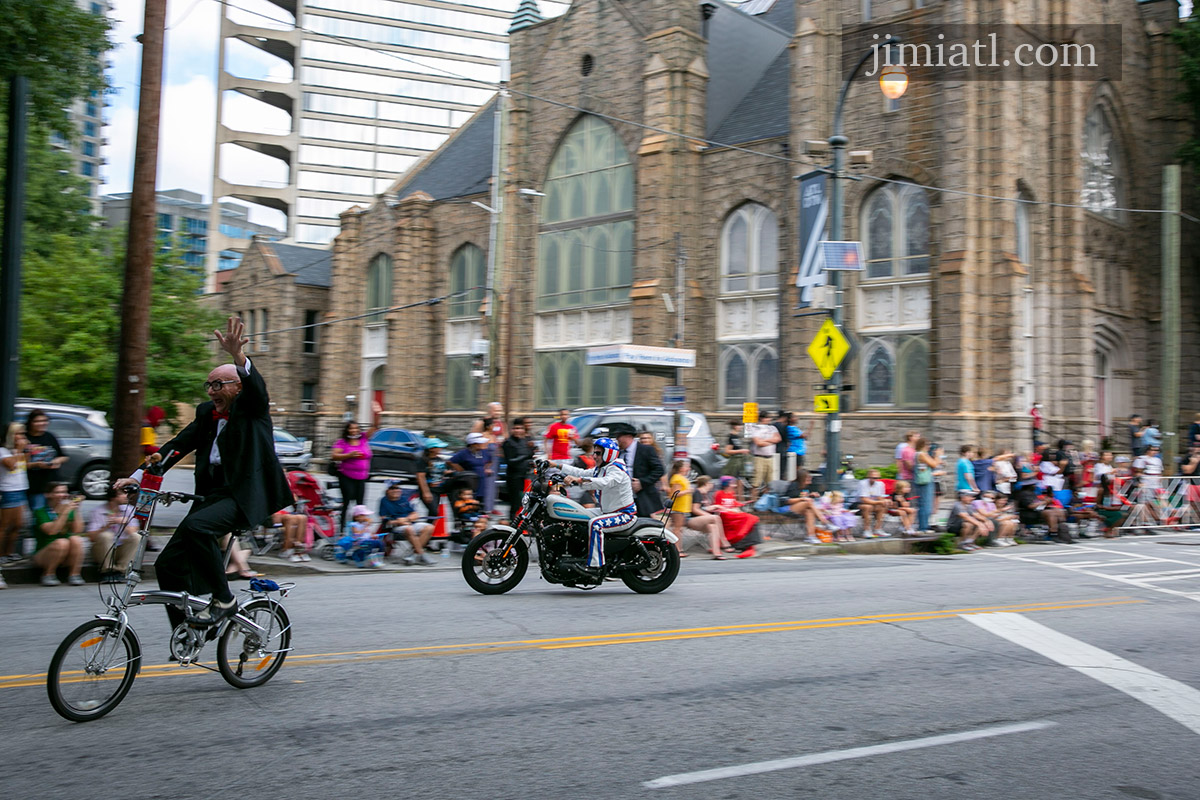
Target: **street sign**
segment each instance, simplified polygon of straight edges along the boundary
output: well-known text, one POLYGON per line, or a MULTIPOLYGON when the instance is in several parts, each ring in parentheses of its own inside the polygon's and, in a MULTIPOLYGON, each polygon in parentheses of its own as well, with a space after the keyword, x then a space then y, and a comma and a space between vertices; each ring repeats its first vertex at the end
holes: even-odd
POLYGON ((758 404, 756 403, 743 403, 743 407, 742 420, 744 424, 753 424, 758 422, 759 417, 758 404))
POLYGON ((685 404, 685 387, 681 386, 672 385, 663 387, 662 396, 662 405, 667 408, 677 409, 684 408, 685 404))
POLYGON ((821 394, 814 397, 814 410, 819 413, 835 413, 839 411, 839 395, 835 394, 821 394))
POLYGON ((816 365, 823 378, 830 379, 849 351, 850 343, 831 319, 826 319, 807 349, 808 353, 816 365))

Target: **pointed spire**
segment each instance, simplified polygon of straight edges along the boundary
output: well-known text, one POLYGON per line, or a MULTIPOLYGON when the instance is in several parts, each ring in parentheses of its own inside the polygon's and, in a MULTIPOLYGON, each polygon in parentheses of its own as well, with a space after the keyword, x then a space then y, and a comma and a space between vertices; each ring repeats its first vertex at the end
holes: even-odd
POLYGON ((536 0, 521 0, 519 5, 512 18, 512 22, 507 32, 511 33, 529 27, 545 19, 540 13, 536 0))

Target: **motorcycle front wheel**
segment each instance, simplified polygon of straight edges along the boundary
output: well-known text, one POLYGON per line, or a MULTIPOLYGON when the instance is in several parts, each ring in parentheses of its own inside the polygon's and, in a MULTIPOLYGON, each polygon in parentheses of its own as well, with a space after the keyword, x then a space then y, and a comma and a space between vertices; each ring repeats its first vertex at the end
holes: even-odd
POLYGON ((680 559, 678 551, 674 545, 664 539, 642 540, 650 556, 650 564, 638 571, 626 571, 621 574, 621 579, 629 588, 638 593, 651 594, 662 592, 671 585, 677 576, 680 566, 680 559))
POLYGON ((462 557, 462 570, 465 580, 471 588, 482 594, 502 594, 514 588, 524 576, 528 567, 529 557, 527 545, 520 538, 509 548, 505 549, 505 543, 510 535, 509 531, 490 530, 476 537, 467 545, 462 557))

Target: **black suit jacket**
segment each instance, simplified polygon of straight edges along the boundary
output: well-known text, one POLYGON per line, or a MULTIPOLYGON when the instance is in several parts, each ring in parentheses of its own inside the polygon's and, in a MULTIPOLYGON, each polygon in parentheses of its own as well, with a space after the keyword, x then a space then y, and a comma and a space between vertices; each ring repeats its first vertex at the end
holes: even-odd
MULTIPOLYGON (((293 501, 291 490, 274 451, 273 425, 269 415, 269 399, 264 379, 250 361, 248 375, 242 377, 242 390, 231 405, 229 418, 217 444, 227 485, 249 524, 258 524, 293 501)), ((195 485, 197 495, 207 495, 220 487, 213 485, 210 469, 210 455, 218 424, 212 416, 214 405, 210 400, 197 406, 195 419, 174 438, 159 449, 168 456, 164 464, 167 470, 192 451, 196 453, 195 485)))
POLYGON ((638 444, 635 449, 633 465, 631 469, 631 477, 641 482, 641 491, 635 493, 635 501, 638 515, 646 517, 652 516, 664 508, 664 503, 658 490, 657 483, 665 473, 662 462, 653 448, 638 444))

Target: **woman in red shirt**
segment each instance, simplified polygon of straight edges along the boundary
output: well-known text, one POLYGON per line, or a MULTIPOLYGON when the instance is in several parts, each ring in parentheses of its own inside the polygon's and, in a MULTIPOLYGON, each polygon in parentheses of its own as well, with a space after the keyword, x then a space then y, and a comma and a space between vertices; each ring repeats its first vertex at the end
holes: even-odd
MULTIPOLYGON (((758 519, 756 515, 737 510, 746 505, 738 500, 734 491, 737 479, 731 476, 727 476, 721 479, 721 489, 715 492, 710 501, 705 499, 706 509, 720 516, 728 540, 739 552, 738 558, 755 557, 755 545, 762 542, 761 532, 757 528, 758 519)), ((697 481, 697 487, 703 499, 712 483, 707 476, 701 476, 697 481)))

